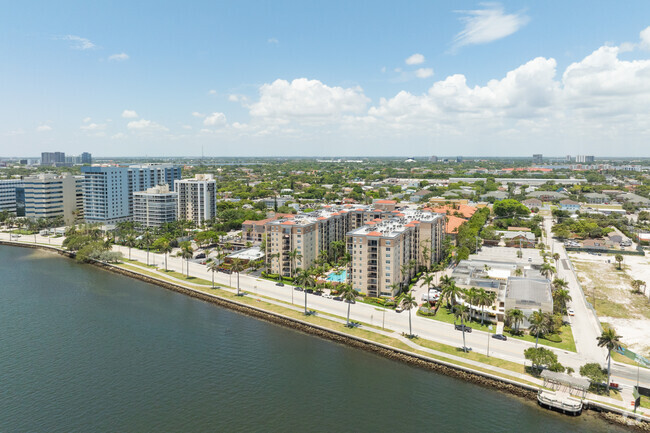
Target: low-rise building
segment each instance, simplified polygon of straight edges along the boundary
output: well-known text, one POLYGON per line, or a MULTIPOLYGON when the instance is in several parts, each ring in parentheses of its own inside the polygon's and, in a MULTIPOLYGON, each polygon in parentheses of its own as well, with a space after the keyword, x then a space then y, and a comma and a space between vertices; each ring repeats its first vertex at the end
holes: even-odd
POLYGON ((606 194, 598 193, 585 193, 584 196, 588 204, 605 204, 610 202, 610 196, 606 194))
POLYGON ((574 201, 569 199, 564 199, 559 202, 559 209, 565 211, 574 213, 575 212, 580 210, 580 203, 574 201))
MULTIPOLYGON (((505 291, 505 311, 513 309, 517 309, 521 310, 526 318, 530 316, 533 312, 541 310, 544 313, 553 313, 553 303, 551 287, 551 283, 548 279, 540 277, 541 278, 518 277, 512 276, 508 278, 505 291)), ((530 324, 525 318, 520 328, 527 328, 530 324)))

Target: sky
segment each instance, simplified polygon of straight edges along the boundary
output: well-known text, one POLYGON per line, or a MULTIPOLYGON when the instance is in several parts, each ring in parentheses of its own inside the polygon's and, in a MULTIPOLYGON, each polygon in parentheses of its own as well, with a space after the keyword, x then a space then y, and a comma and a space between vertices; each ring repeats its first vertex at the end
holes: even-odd
POLYGON ((88 150, 95 156, 342 156, 512 156, 586 154, 601 156, 650 157, 650 1, 527 1, 482 3, 465 1, 178 1, 6 1, 0 14, 0 156, 37 156, 43 151, 62 151, 74 155, 88 150))

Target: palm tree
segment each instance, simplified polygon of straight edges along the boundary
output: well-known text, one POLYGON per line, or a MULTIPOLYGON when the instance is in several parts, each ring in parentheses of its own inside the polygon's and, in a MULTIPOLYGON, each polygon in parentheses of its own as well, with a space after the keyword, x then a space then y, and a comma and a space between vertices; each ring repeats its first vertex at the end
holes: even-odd
POLYGON ((555 309, 561 311, 559 312, 566 313, 566 304, 572 300, 568 290, 564 289, 557 289, 552 292, 552 295, 554 303, 555 309))
POLYGON ((304 289, 305 305, 304 312, 306 316, 308 314, 307 305, 307 293, 306 289, 315 286, 315 280, 312 274, 307 270, 301 270, 294 279, 294 283, 303 287, 304 289))
POLYGON ((540 269, 540 273, 546 277, 548 280, 556 271, 555 267, 554 267, 548 263, 544 263, 541 267, 540 269))
POLYGON ((485 307, 493 305, 497 295, 496 292, 487 291, 482 288, 478 291, 477 297, 478 305, 481 306, 482 311, 481 324, 482 325, 484 324, 485 314, 485 307))
POLYGON ((149 253, 150 247, 153 241, 153 236, 149 228, 147 228, 142 236, 142 245, 146 246, 147 250, 147 265, 149 265, 149 253))
POLYGON ((181 258, 185 259, 186 261, 186 274, 188 279, 189 277, 189 259, 194 257, 193 256, 193 249, 190 242, 186 241, 181 243, 181 250, 180 254, 181 258))
POLYGON ((243 259, 235 258, 232 261, 231 268, 231 272, 236 272, 237 274, 237 296, 241 296, 240 291, 240 282, 239 275, 240 277, 240 272, 245 269, 245 266, 242 260, 243 259))
POLYGON ((553 288, 554 290, 565 289, 568 287, 568 283, 566 280, 559 278, 555 278, 552 283, 553 288))
POLYGON ((546 326, 546 318, 541 309, 534 312, 528 317, 528 322, 530 323, 529 330, 531 334, 536 333, 536 343, 535 348, 537 348, 540 333, 544 333, 546 326))
POLYGON ((642 293, 641 291, 641 287, 645 287, 646 285, 646 283, 642 280, 640 280, 636 279, 631 282, 631 285, 634 290, 634 293, 642 293))
POLYGON ((215 288, 214 277, 215 272, 218 271, 219 267, 219 263, 215 260, 213 260, 207 265, 207 269, 212 272, 212 286, 213 290, 215 288))
POLYGON ((434 275, 430 274, 427 274, 427 275, 423 277, 422 282, 423 285, 426 285, 427 289, 430 290, 434 279, 434 275))
POLYGON ((552 257, 556 264, 556 267, 558 267, 559 260, 560 258, 560 254, 558 253, 554 253, 552 257))
POLYGON ((295 262, 303 257, 297 249, 293 249, 288 253, 287 254, 290 260, 290 277, 293 277, 293 273, 296 268, 295 262))
POLYGON ((425 268, 428 272, 430 261, 429 263, 430 254, 429 254, 431 250, 427 245, 424 245, 422 248, 422 256, 424 263, 425 268))
POLYGON ((128 234, 130 235, 127 235, 124 241, 124 244, 128 247, 129 251, 129 260, 131 260, 131 248, 135 246, 136 244, 136 237, 132 234, 128 234))
MULTIPOLYGON (((470 320, 472 319, 474 306, 480 306, 479 294, 479 290, 474 287, 469 288, 471 289, 466 289, 463 294, 465 301, 469 303, 469 316, 470 320)), ((479 289, 484 291, 485 293, 484 289, 479 289)))
POLYGON ((463 337, 463 351, 467 353, 467 349, 465 341, 465 321, 467 317, 468 311, 468 307, 462 304, 459 304, 454 307, 454 314, 455 318, 460 318, 461 320, 462 331, 463 337))
POLYGON ((616 261, 618 265, 618 269, 621 270, 622 268, 623 256, 620 254, 616 254, 615 257, 615 261, 616 261))
POLYGON ((620 341, 621 336, 616 335, 615 329, 611 328, 612 327, 604 329, 600 337, 597 337, 598 345, 600 347, 604 347, 608 350, 608 354, 607 358, 608 362, 608 369, 607 390, 609 394, 610 389, 611 367, 611 354, 612 350, 620 350, 621 346, 620 341))
POLYGON ((440 279, 440 284, 443 289, 448 286, 450 286, 454 284, 455 283, 455 279, 452 277, 445 275, 443 275, 440 279))
POLYGON ((408 293, 402 298, 402 306, 409 311, 409 337, 413 337, 411 321, 411 309, 418 306, 416 299, 412 294, 408 293))
POLYGON ((351 326, 350 319, 350 309, 352 302, 356 300, 357 293, 351 285, 347 284, 342 284, 339 289, 343 300, 348 303, 347 316, 347 321, 346 326, 349 327, 351 326))
POLYGON ((511 309, 506 312, 507 317, 511 320, 514 325, 514 333, 517 334, 519 333, 519 324, 524 321, 525 316, 522 310, 518 309, 514 308, 516 309, 511 309))

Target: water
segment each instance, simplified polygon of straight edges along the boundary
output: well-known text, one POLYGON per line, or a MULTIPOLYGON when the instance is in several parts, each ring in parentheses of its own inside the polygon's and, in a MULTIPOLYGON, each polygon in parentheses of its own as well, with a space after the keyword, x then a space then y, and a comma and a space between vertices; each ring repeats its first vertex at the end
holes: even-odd
POLYGON ((344 270, 340 272, 339 273, 335 272, 330 273, 327 278, 327 281, 341 283, 346 281, 347 272, 348 271, 344 270))
POLYGON ((540 432, 625 431, 587 416, 572 418, 539 409, 535 404, 500 393, 257 320, 197 300, 48 253, 0 246, 0 432, 50 432, 243 431, 333 431, 540 432))

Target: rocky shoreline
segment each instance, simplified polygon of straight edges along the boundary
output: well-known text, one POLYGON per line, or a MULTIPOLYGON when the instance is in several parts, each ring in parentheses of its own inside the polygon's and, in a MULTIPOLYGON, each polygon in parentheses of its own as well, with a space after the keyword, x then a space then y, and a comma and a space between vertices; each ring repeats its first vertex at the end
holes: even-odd
MULTIPOLYGON (((232 310, 236 312, 275 324, 369 352, 416 367, 432 371, 479 385, 487 388, 494 389, 531 401, 537 401, 537 388, 494 376, 488 374, 408 352, 378 343, 345 334, 268 311, 188 288, 104 263, 96 262, 92 265, 114 273, 119 274, 145 282, 232 310)), ((585 405, 585 409, 595 413, 602 419, 610 423, 624 426, 637 431, 650 432, 650 423, 635 420, 621 414, 610 412, 592 405, 585 405)), ((56 247, 0 241, 0 245, 17 246, 54 252, 72 258, 74 254, 56 247)))

